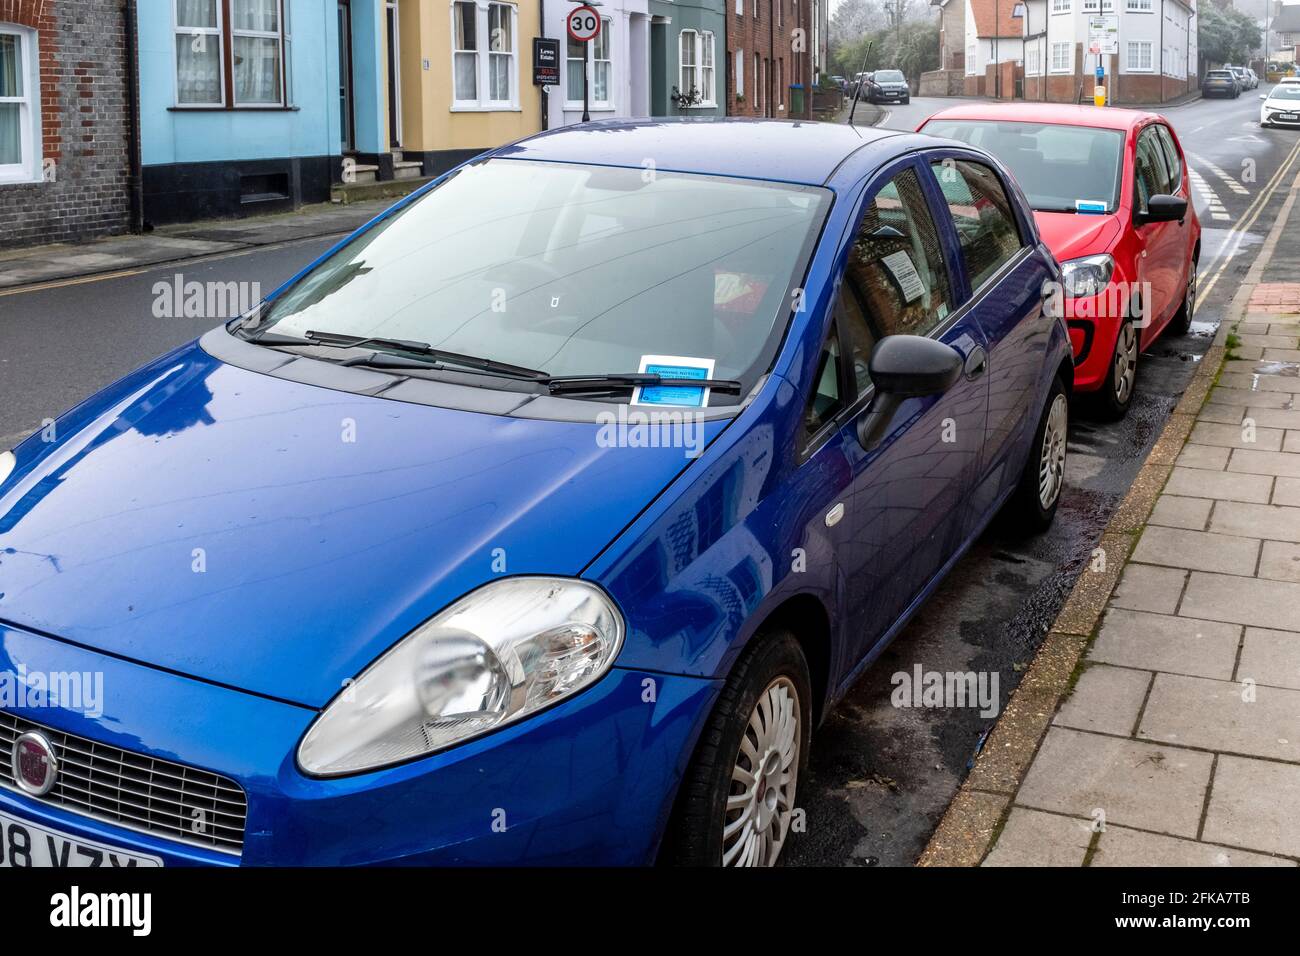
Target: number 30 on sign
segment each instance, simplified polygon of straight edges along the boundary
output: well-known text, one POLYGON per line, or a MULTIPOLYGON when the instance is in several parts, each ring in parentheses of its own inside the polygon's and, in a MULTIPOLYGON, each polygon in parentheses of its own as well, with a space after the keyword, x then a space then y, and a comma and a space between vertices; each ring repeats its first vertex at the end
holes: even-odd
POLYGON ((571 11, 566 20, 568 34, 576 42, 589 42, 595 39, 599 34, 601 26, 601 19, 596 10, 588 6, 580 6, 571 11))

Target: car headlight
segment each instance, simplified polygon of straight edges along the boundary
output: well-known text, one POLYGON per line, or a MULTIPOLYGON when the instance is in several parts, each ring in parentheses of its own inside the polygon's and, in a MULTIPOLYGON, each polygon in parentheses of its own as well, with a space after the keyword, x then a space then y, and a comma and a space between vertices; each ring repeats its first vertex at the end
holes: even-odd
POLYGON ((623 641, 624 623, 620 612, 600 588, 575 578, 523 577, 497 580, 469 594, 416 629, 376 661, 327 706, 308 731, 298 749, 298 763, 305 772, 319 776, 335 776, 371 770, 435 752, 508 725, 588 687, 609 669, 623 641))
POLYGON ((16 466, 16 457, 12 451, 0 452, 0 485, 3 485, 13 471, 16 466))
POLYGON ((1105 288, 1114 271, 1114 260, 1109 254, 1101 254, 1066 261, 1061 267, 1061 282, 1067 297, 1084 297, 1098 294, 1105 288))

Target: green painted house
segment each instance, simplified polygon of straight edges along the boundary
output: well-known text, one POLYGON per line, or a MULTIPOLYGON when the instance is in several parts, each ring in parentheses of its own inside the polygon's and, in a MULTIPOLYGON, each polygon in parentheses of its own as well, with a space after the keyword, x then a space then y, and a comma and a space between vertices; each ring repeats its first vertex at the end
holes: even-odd
POLYGON ((725 0, 649 0, 648 6, 651 17, 650 38, 650 109, 653 116, 725 115, 726 85, 725 0))

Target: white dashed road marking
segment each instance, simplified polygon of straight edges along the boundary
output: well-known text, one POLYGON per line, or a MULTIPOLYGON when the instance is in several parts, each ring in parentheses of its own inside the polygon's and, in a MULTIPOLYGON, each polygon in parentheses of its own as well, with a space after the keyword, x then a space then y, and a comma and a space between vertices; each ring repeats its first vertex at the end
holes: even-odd
POLYGON ((1192 154, 1191 158, 1199 165, 1204 167, 1225 183, 1231 191, 1239 195, 1248 195, 1250 191, 1236 179, 1229 175, 1219 166, 1199 156, 1192 154))
POLYGON ((1208 208, 1212 219, 1219 221, 1229 221, 1231 217, 1215 191, 1198 171, 1189 167, 1189 175, 1193 188, 1198 192, 1208 208))

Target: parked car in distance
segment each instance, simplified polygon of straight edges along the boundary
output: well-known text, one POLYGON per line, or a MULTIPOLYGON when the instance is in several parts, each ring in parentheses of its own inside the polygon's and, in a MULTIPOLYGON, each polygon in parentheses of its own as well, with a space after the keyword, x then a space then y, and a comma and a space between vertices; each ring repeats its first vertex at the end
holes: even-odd
POLYGON ((1246 68, 1246 72, 1250 82, 1250 89, 1254 89, 1258 88, 1260 81, 1258 74, 1251 68, 1246 68))
POLYGON ((1294 84, 1300 84, 1300 76, 1290 75, 1289 76, 1285 76, 1280 79, 1277 85, 1294 84))
POLYGON ((1243 67, 1228 67, 1237 81, 1240 90, 1249 90, 1254 88, 1251 79, 1250 71, 1243 67))
POLYGON ((1271 127, 1276 126, 1295 127, 1300 126, 1300 82, 1296 83, 1278 83, 1268 93, 1258 95, 1261 101, 1259 119, 1261 127, 1271 127))
POLYGON ((1093 405, 1102 417, 1117 418, 1126 414, 1133 397, 1140 355, 1167 329, 1179 334, 1188 330, 1194 316, 1201 229, 1191 201, 1185 157, 1169 122, 1157 114, 1118 108, 1025 104, 959 106, 939 113, 922 123, 921 131, 969 143, 996 155, 1008 166, 1028 198, 1043 238, 1062 265, 1065 315, 1074 350, 1076 391, 1090 394, 1093 405))
POLYGON ((1209 70, 1202 81, 1201 92, 1204 97, 1217 96, 1235 98, 1239 96, 1241 91, 1240 85, 1235 75, 1228 69, 1209 70))
POLYGON ((870 74, 863 96, 872 104, 891 102, 910 103, 910 88, 904 74, 898 70, 877 70, 870 74))
POLYGON ((86 773, 101 802, 85 807, 51 792, 0 788, 0 810, 38 846, 107 847, 126 865, 439 863, 772 864, 787 843, 814 727, 874 661, 997 513, 1031 532, 1050 524, 1062 495, 1072 364, 1067 329, 1039 294, 1058 271, 1004 166, 979 149, 929 136, 821 123, 650 120, 580 124, 509 144, 456 168, 339 244, 254 309, 121 379, 0 459, 0 553, 5 574, 0 654, 34 671, 105 673, 102 719, 61 706, 5 705, 0 728, 23 736, 27 768, 58 747, 96 755, 86 773), (151 811, 114 816, 129 801, 151 811))

